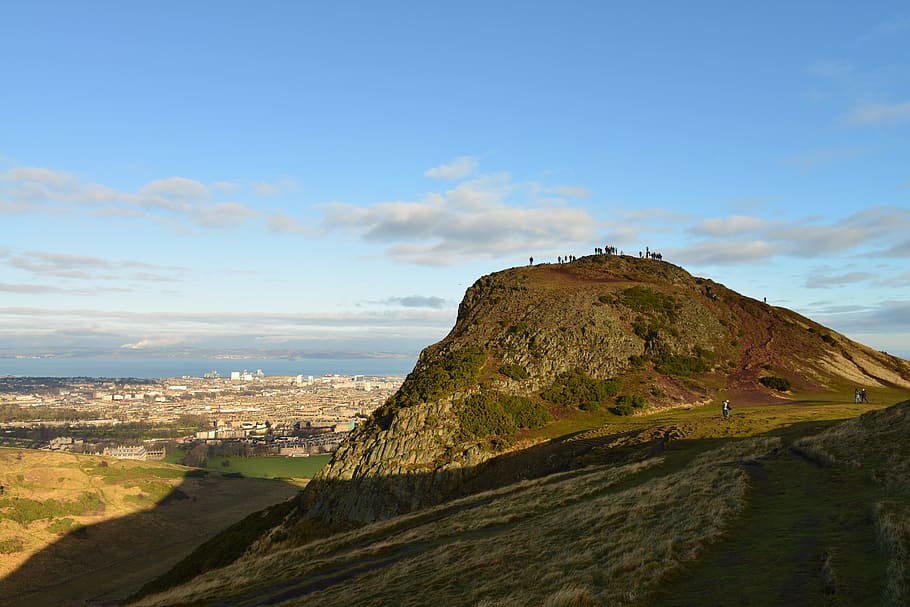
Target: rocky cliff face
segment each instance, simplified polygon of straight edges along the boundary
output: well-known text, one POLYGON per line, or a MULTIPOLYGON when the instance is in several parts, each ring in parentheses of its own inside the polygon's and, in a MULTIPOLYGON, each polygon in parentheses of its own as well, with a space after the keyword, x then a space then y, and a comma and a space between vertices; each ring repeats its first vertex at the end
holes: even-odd
POLYGON ((854 384, 870 387, 884 385, 910 387, 910 363, 864 347, 793 312, 750 299, 668 263, 621 256, 593 256, 568 264, 515 268, 480 278, 464 295, 455 326, 444 340, 425 349, 398 395, 355 432, 305 492, 303 516, 336 523, 373 521, 439 503, 456 495, 463 483, 503 446, 465 430, 465 399, 480 393, 520 395, 559 414, 561 406, 543 400, 540 394, 562 374, 573 371, 594 379, 619 378, 626 391, 651 408, 675 406, 730 396, 742 402, 765 402, 787 398, 785 393, 762 385, 763 376, 786 380, 794 390, 823 389, 854 384), (457 358, 467 350, 478 356, 457 358))

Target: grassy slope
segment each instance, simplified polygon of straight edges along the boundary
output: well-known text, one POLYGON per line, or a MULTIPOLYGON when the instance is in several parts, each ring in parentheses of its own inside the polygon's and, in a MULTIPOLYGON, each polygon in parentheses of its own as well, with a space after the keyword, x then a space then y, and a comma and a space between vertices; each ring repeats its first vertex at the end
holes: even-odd
POLYGON ((6 488, 0 498, 0 545, 8 548, 0 552, 0 605, 57 605, 67 600, 124 596, 155 575, 160 574, 204 540, 244 516, 296 494, 299 486, 273 480, 225 478, 218 474, 196 475, 188 468, 161 463, 106 460, 96 457, 15 449, 0 449, 0 483, 6 488), (81 499, 89 506, 80 509, 72 505, 81 499))
POLYGON ((174 591, 146 599, 143 605, 219 600, 228 605, 255 605, 267 600, 289 605, 475 604, 484 606, 653 604, 684 605, 822 605, 903 604, 908 598, 906 503, 910 500, 905 461, 910 460, 906 441, 877 440, 883 432, 908 433, 908 403, 879 414, 879 424, 852 422, 849 430, 837 421, 882 407, 829 399, 755 407, 737 407, 731 420, 723 421, 716 406, 662 412, 652 416, 612 420, 618 427, 583 431, 559 440, 567 452, 582 441, 590 445, 587 467, 506 485, 430 509, 371 525, 210 572, 174 591), (628 463, 615 466, 596 462, 625 449, 628 463), (615 429, 646 442, 624 443, 615 429))

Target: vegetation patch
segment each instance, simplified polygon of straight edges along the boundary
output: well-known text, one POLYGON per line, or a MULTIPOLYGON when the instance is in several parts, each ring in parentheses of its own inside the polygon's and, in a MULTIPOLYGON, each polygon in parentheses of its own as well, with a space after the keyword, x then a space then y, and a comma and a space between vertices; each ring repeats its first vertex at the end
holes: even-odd
POLYGON ((618 293, 618 299, 621 304, 639 313, 654 317, 661 318, 670 323, 674 323, 677 319, 681 306, 674 298, 657 291, 643 287, 635 286, 618 293))
POLYGON ((759 382, 766 387, 783 392, 789 391, 791 388, 791 382, 785 378, 773 376, 759 378, 759 382))
POLYGON ((681 377, 687 377, 697 373, 710 371, 717 355, 712 351, 696 346, 692 349, 692 356, 670 354, 663 351, 652 357, 656 370, 666 375, 681 377))
POLYGON ((408 375, 401 387, 385 404, 374 412, 373 419, 383 428, 387 428, 395 411, 427 402, 431 402, 450 395, 459 390, 474 386, 479 380, 480 370, 487 359, 487 354, 478 347, 465 347, 436 358, 419 370, 408 375))
POLYGON ((543 405, 523 396, 505 394, 500 392, 485 391, 472 395, 458 403, 455 410, 461 424, 462 440, 480 439, 492 436, 503 437, 514 433, 521 429, 542 427, 552 419, 549 410, 543 405))
POLYGON ((24 550, 24 545, 21 539, 17 538, 5 538, 0 540, 0 554, 12 554, 20 552, 24 550))
POLYGON ((519 381, 527 379, 529 375, 527 371, 523 366, 516 364, 508 364, 510 365, 505 365, 499 368, 499 373, 513 380, 519 381))
POLYGON ((575 406, 587 411, 596 410, 600 405, 605 403, 618 394, 621 387, 621 380, 613 378, 600 380, 591 378, 578 368, 571 371, 560 374, 551 386, 541 393, 542 398, 555 404, 566 406, 575 406))
POLYGON ((616 398, 614 406, 610 408, 610 411, 616 415, 625 416, 630 415, 637 410, 644 408, 647 403, 644 397, 640 395, 621 395, 616 398))
POLYGON ((48 525, 47 530, 52 533, 60 535, 64 535, 82 528, 84 527, 71 518, 67 517, 62 519, 55 519, 48 525))
POLYGON ((91 492, 84 492, 76 500, 68 501, 62 501, 53 499, 45 500, 37 500, 25 498, 7 498, 0 500, 0 518, 6 518, 22 524, 26 524, 38 520, 77 515, 84 515, 101 509, 103 505, 97 493, 91 492))

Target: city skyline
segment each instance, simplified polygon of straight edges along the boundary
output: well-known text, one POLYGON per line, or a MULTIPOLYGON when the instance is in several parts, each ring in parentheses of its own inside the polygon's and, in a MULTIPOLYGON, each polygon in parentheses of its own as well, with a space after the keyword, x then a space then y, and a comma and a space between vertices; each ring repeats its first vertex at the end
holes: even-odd
POLYGON ((695 275, 708 277, 750 297, 788 307, 874 348, 910 358, 910 12, 898 2, 836 7, 821 2, 735 7, 710 2, 639 6, 598 3, 321 4, 157 3, 153 5, 29 2, 0 8, 0 51, 7 60, 0 109, 0 355, 202 356, 223 353, 411 356, 448 333, 465 289, 484 274, 510 267, 590 254, 608 244, 636 256, 647 247, 695 275))

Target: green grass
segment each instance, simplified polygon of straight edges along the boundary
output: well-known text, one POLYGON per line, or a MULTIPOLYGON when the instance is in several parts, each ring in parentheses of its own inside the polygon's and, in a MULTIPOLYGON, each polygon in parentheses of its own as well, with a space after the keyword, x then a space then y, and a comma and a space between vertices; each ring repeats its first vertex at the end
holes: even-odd
POLYGON ((11 497, 0 499, 0 519, 8 519, 23 525, 39 520, 74 515, 83 515, 99 510, 103 505, 98 493, 86 491, 74 500, 58 500, 54 499, 40 500, 25 498, 11 497))

